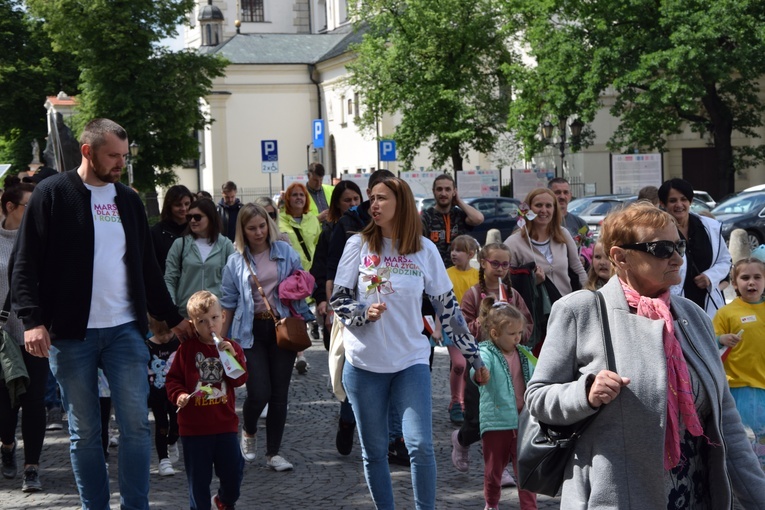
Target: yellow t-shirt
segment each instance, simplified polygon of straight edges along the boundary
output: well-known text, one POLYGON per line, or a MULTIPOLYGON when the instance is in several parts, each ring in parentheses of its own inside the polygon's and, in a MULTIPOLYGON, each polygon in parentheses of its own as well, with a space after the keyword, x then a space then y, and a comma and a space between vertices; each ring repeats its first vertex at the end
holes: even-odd
POLYGON ((729 333, 736 334, 743 329, 742 340, 730 352, 724 364, 728 381, 730 387, 751 387, 765 389, 765 303, 750 304, 737 297, 734 301, 720 309, 713 318, 713 323, 716 335, 720 335, 729 333))
POLYGON ((472 267, 465 271, 459 270, 455 265, 447 269, 447 273, 452 283, 458 303, 461 303, 464 293, 471 287, 479 282, 479 275, 478 270, 472 267))

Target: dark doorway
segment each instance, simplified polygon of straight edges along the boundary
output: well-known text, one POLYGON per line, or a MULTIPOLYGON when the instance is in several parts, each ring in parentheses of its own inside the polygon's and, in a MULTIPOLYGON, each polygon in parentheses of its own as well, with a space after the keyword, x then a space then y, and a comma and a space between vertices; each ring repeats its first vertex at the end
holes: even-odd
POLYGON ((333 177, 341 177, 337 168, 337 155, 336 144, 334 135, 330 135, 330 140, 329 138, 330 146, 330 175, 333 177))
POLYGON ((682 177, 690 183, 694 190, 702 190, 708 192, 715 200, 719 200, 723 194, 719 188, 717 156, 714 147, 708 147, 704 148, 688 148, 682 149, 682 177))

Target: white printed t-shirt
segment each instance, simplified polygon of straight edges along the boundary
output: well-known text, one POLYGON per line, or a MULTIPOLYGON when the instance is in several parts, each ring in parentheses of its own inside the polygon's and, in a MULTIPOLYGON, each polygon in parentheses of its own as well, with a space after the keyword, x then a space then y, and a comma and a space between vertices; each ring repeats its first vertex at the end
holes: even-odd
POLYGON ((355 367, 377 373, 391 373, 398 372, 416 364, 429 364, 430 344, 426 336, 422 334, 423 326, 421 307, 424 292, 429 295, 438 296, 453 288, 438 250, 432 242, 423 237, 421 250, 415 254, 401 255, 393 248, 389 239, 383 239, 383 250, 381 254, 370 253, 368 244, 362 244, 361 236, 357 234, 348 239, 333 283, 357 291, 357 301, 368 306, 377 302, 377 294, 366 295, 369 282, 363 280, 364 275, 377 275, 377 268, 391 267, 390 278, 393 294, 379 296, 380 300, 386 303, 387 308, 379 321, 367 323, 361 326, 346 326, 343 331, 346 360, 355 367))
POLYGON ((126 239, 120 216, 115 203, 116 190, 113 183, 102 186, 84 185, 91 191, 91 207, 94 224, 94 250, 92 295, 87 328, 109 328, 136 320, 133 304, 129 297, 127 269, 124 258, 126 254, 126 239))

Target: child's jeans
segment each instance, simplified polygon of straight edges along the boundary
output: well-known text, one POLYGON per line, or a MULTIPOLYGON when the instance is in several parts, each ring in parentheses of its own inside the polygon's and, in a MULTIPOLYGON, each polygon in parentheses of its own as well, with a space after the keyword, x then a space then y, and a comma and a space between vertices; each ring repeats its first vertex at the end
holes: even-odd
MULTIPOLYGON (((501 430, 499 431, 487 431, 482 436, 483 453, 485 465, 484 476, 484 494, 487 507, 498 507, 501 494, 501 475, 511 458, 514 472, 517 479, 517 430, 501 430)), ((537 510, 536 494, 519 488, 520 510, 537 510)))
POLYGON ((237 432, 223 434, 192 436, 185 436, 181 437, 183 448, 184 465, 186 470, 189 489, 190 505, 191 510, 211 510, 211 502, 210 485, 212 480, 213 466, 219 482, 218 498, 226 506, 234 506, 240 495, 240 487, 243 476, 244 460, 240 451, 237 432))

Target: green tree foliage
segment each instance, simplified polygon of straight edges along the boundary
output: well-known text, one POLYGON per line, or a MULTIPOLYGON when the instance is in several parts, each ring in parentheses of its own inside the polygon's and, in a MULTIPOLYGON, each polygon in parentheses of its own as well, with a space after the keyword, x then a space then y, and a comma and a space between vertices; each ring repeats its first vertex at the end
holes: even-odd
POLYGON ((163 38, 175 35, 175 28, 193 7, 193 0, 27 0, 30 10, 45 21, 45 28, 54 40, 56 49, 72 55, 81 70, 80 82, 82 93, 79 98, 79 120, 81 124, 94 117, 109 117, 127 128, 131 140, 140 144, 140 154, 134 165, 135 187, 148 191, 156 184, 165 185, 174 182, 176 177, 170 168, 185 160, 198 158, 198 142, 191 134, 205 126, 205 120, 199 108, 199 100, 211 91, 213 79, 223 75, 226 62, 222 59, 186 51, 173 53, 156 45, 163 38))
POLYGON ((765 73, 765 2, 757 0, 601 0, 594 2, 559 0, 510 0, 505 7, 523 19, 525 41, 538 64, 536 68, 509 67, 509 76, 519 87, 518 99, 511 106, 510 127, 518 130, 529 156, 540 149, 538 126, 544 118, 578 114, 586 121, 591 121, 600 107, 600 94, 611 86, 618 96, 609 109, 621 122, 609 142, 609 150, 652 149, 664 151, 667 137, 689 127, 695 132, 711 134, 717 154, 721 192, 732 191, 734 171, 760 163, 765 156, 757 131, 763 124, 764 106, 759 96, 761 79, 765 73), (746 147, 732 147, 733 134, 747 136, 746 147))
POLYGON ((402 119, 394 134, 399 152, 406 166, 410 166, 417 149, 427 143, 432 154, 432 165, 437 168, 450 159, 455 170, 461 170, 465 153, 471 148, 484 153, 491 153, 496 146, 498 134, 506 129, 508 98, 506 83, 501 68, 515 58, 507 43, 511 25, 492 0, 367 0, 356 3, 358 7, 353 13, 358 29, 365 31, 363 40, 355 49, 358 58, 348 66, 351 72, 348 83, 364 98, 360 121, 361 127, 374 129, 383 113, 399 113, 402 119))
POLYGON ((31 18, 24 9, 21 0, 0 0, 0 47, 4 49, 0 54, 0 135, 4 142, 0 149, 0 162, 13 164, 12 173, 23 171, 32 160, 32 142, 37 139, 41 150, 45 147, 47 128, 44 104, 46 96, 55 95, 62 89, 71 94, 76 93, 78 72, 70 56, 53 52, 49 38, 42 28, 42 21, 31 18))

